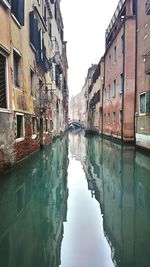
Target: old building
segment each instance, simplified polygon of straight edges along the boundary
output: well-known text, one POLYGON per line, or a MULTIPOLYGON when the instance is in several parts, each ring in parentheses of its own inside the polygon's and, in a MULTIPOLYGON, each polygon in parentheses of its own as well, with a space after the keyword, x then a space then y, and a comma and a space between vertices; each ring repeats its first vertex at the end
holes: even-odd
POLYGON ((75 96, 72 96, 70 100, 70 104, 69 115, 70 121, 72 121, 79 122, 80 120, 81 115, 80 114, 80 106, 81 102, 80 93, 75 96))
POLYGON ((104 74, 104 60, 103 57, 97 65, 92 76, 91 83, 88 89, 88 130, 99 133, 102 133, 102 105, 103 101, 102 100, 103 92, 104 74))
POLYGON ((150 1, 148 0, 141 0, 143 1, 138 0, 137 3, 137 68, 136 91, 137 92, 136 99, 136 143, 138 146, 145 147, 150 149, 150 34, 149 36, 150 30, 150 1))
POLYGON ((132 0, 120 0, 110 23, 106 31, 106 51, 104 56, 105 58, 105 85, 103 95, 103 131, 104 135, 111 136, 126 141, 134 141, 134 137, 135 133, 134 131, 135 95, 135 69, 136 35, 136 1, 132 0))
POLYGON ((63 23, 60 8, 60 0, 51 1, 46 0, 40 1, 23 1, 14 0, 12 1, 0 0, 0 23, 4 26, 0 28, 0 122, 0 169, 12 165, 19 160, 25 157, 42 146, 51 142, 53 137, 61 135, 65 131, 67 123, 68 101, 67 71, 68 65, 67 66, 66 43, 63 38, 63 23))
POLYGON ((14 162, 13 147, 14 142, 13 127, 13 116, 12 109, 13 105, 12 100, 12 85, 11 78, 12 80, 11 63, 11 42, 10 25, 10 21, 11 15, 9 11, 10 7, 9 1, 1 1, 0 4, 0 26, 1 24, 0 31, 0 169, 4 168, 4 163, 5 161, 5 166, 9 166, 10 162, 14 162))

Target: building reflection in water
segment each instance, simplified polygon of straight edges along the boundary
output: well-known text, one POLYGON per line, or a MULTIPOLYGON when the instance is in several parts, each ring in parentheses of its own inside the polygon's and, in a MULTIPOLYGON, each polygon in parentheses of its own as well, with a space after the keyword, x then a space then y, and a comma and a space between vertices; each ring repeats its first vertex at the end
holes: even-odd
POLYGON ((34 267, 32 266, 41 267, 49 266, 58 267, 60 264, 60 256, 61 244, 63 236, 63 223, 66 219, 67 209, 67 199, 68 195, 67 182, 68 154, 68 138, 67 136, 57 139, 51 146, 33 155, 25 161, 19 164, 19 166, 10 173, 5 174, 5 182, 1 184, 0 193, 0 212, 1 216, 0 223, 0 266, 5 267, 34 267))
POLYGON ((84 135, 72 136, 70 137, 71 142, 70 147, 75 155, 76 159, 80 160, 86 173, 88 188, 91 192, 91 194, 100 204, 100 209, 103 215, 103 226, 106 237, 111 248, 112 258, 115 266, 122 267, 150 267, 150 182, 150 157, 147 156, 135 150, 135 148, 130 146, 122 146, 100 138, 101 137, 93 137, 85 140, 84 135))

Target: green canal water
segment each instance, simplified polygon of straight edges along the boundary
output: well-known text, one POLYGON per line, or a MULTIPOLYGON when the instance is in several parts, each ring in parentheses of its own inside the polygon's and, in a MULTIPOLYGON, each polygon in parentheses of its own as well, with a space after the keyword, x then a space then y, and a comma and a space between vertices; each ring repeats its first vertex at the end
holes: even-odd
POLYGON ((33 155, 27 159, 19 163, 17 167, 0 177, 0 267, 115 267, 150 267, 150 157, 137 151, 132 146, 121 146, 97 137, 85 138, 84 133, 67 135, 54 141, 51 145, 33 155))

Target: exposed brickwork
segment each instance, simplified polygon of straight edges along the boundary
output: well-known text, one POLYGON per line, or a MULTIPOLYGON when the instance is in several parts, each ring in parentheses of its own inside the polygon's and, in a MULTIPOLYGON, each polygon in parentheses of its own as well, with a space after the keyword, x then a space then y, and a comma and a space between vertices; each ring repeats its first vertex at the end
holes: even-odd
POLYGON ((135 92, 135 57, 136 25, 136 20, 134 16, 131 16, 132 5, 132 1, 128 0, 126 3, 126 18, 122 21, 120 21, 120 25, 118 25, 118 31, 114 35, 112 40, 108 46, 105 55, 105 86, 104 93, 103 116, 103 133, 114 137, 121 138, 127 141, 134 140, 134 114, 135 92), (114 90, 114 80, 116 85, 116 90, 114 90))
POLYGON ((145 58, 145 55, 150 54, 150 15, 146 15, 145 10, 145 8, 146 0, 140 1, 142 0, 137 0, 137 54, 137 84, 136 89, 137 93, 136 98, 136 133, 138 136, 136 143, 137 145, 142 147, 149 148, 150 150, 150 114, 147 110, 145 113, 141 114, 140 111, 140 95, 144 93, 147 93, 150 89, 150 73, 148 74, 145 70, 147 65, 150 70, 150 60, 149 58, 145 58), (147 64, 147 59, 149 63, 147 64))
POLYGON ((38 136, 37 134, 37 138, 33 140, 32 137, 31 117, 31 115, 26 115, 24 116, 25 124, 25 139, 23 141, 19 142, 18 143, 16 139, 15 147, 16 161, 20 160, 29 155, 35 151, 39 149, 40 146, 38 136))

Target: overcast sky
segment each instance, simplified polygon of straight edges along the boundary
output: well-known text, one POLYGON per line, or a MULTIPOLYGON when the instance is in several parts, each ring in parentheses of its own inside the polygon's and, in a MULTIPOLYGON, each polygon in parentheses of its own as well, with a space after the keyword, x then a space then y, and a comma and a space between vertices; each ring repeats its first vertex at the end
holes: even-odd
POLYGON ((68 78, 70 97, 80 92, 84 84, 87 73, 88 68, 93 64, 97 64, 104 53, 105 47, 105 32, 113 15, 119 1, 119 0, 80 0, 61 0, 61 8, 63 19, 64 25, 65 39, 68 43, 67 46, 68 64, 69 62, 68 78))

